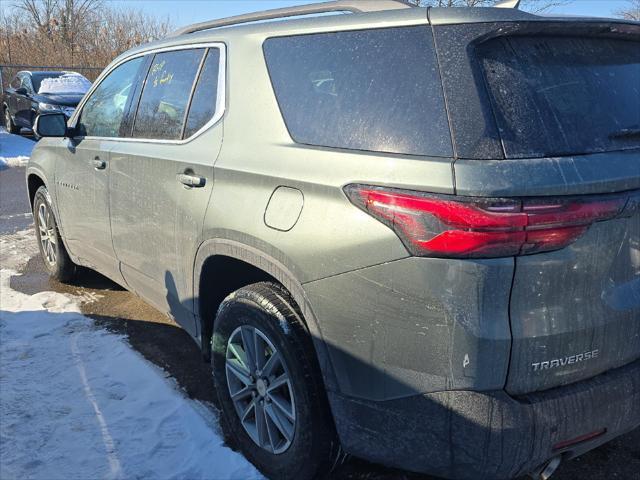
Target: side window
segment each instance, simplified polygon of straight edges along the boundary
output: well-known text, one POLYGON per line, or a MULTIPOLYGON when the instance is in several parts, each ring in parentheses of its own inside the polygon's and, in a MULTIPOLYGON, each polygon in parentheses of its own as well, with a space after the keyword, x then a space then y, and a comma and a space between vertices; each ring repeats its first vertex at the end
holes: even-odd
POLYGON ((83 136, 108 137, 118 137, 128 99, 133 90, 132 86, 137 78, 138 72, 144 61, 144 57, 138 57, 122 64, 114 69, 99 85, 94 91, 83 107, 78 125, 79 134, 83 136))
POLYGON ((204 53, 204 49, 192 49, 165 52, 156 54, 146 79, 140 100, 134 124, 133 133, 133 138, 160 139, 181 139, 186 111, 198 70, 204 53))
POLYGON ((277 100, 290 135, 298 143, 323 146, 381 152, 448 157, 452 155, 451 137, 445 109, 443 92, 437 66, 433 39, 428 26, 416 26, 269 38, 264 44, 265 57, 277 100))
POLYGON ((213 118, 216 112, 218 91, 218 83, 220 68, 220 50, 217 48, 211 48, 208 52, 202 69, 191 101, 184 133, 183 138, 187 138, 193 135, 204 126, 207 122, 213 118))
POLYGON ((21 84, 21 80, 20 76, 16 76, 11 82, 10 85, 13 90, 20 88, 21 84))
POLYGON ((34 91, 30 75, 27 74, 22 77, 21 86, 25 88, 29 93, 34 93, 34 91))

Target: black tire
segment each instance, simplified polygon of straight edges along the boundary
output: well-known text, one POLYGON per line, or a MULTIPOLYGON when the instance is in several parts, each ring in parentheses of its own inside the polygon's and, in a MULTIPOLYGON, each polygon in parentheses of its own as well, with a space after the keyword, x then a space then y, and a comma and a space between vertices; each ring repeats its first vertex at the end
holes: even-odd
POLYGON ((20 128, 15 125, 12 120, 10 115, 8 106, 4 104, 3 109, 3 121, 5 128, 7 132, 13 134, 17 134, 20 132, 20 128))
POLYGON ((283 287, 271 282, 261 282, 241 288, 226 298, 220 306, 215 321, 212 342, 212 366, 216 390, 222 412, 222 424, 225 436, 232 447, 238 449, 268 478, 280 480, 306 480, 323 478, 335 464, 341 453, 313 345, 292 297, 283 287), (295 428, 293 438, 285 451, 276 454, 261 447, 246 432, 232 400, 227 381, 226 355, 229 338, 240 326, 249 326, 257 329, 264 334, 282 356, 288 372, 295 401, 295 428))
POLYGON ((46 187, 42 186, 36 192, 34 199, 33 212, 36 235, 41 256, 50 277, 62 282, 70 281, 74 276, 76 272, 76 266, 70 258, 61 238, 55 217, 52 208, 50 196, 46 187), (47 235, 54 239, 48 243, 53 252, 48 250, 44 245, 48 242, 43 242, 43 230, 47 230, 47 235), (49 260, 53 257, 53 261, 49 260))

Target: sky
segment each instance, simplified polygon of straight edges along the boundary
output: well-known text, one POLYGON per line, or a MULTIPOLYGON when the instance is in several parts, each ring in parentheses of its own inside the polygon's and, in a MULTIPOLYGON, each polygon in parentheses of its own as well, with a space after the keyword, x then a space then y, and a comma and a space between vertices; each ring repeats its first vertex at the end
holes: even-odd
MULTIPOLYGON (((105 0, 111 4, 118 7, 139 9, 150 14, 169 19, 175 27, 197 22, 257 11, 315 2, 320 0, 105 0)), ((573 0, 566 4, 548 11, 550 13, 606 17, 613 16, 613 12, 627 5, 627 0, 573 0)), ((0 0, 0 10, 10 9, 11 0, 0 0)))
MULTIPOLYGON (((108 0, 111 4, 126 7, 132 7, 169 19, 175 27, 187 24, 245 13, 306 3, 311 3, 319 0, 298 0, 294 1, 276 0, 108 0)), ((612 15, 614 11, 625 6, 627 0, 574 0, 568 4, 549 11, 551 13, 607 17, 612 15)))

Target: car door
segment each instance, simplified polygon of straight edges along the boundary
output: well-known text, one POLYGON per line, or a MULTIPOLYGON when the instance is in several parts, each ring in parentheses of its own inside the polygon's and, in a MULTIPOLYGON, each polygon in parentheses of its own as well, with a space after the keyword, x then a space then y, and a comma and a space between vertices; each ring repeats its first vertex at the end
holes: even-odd
POLYGON ((32 128, 32 106, 33 102, 31 97, 35 94, 29 73, 21 73, 21 87, 26 90, 26 94, 15 94, 16 102, 16 106, 15 121, 16 125, 27 128, 32 128))
POLYGON ((22 88, 23 80, 25 73, 19 72, 11 82, 6 94, 6 102, 13 120, 13 122, 16 126, 21 127, 26 126, 24 123, 24 116, 20 109, 24 108, 23 103, 23 97, 25 96, 17 92, 22 88))
POLYGON ((224 54, 220 45, 155 52, 132 122, 131 139, 117 142, 111 153, 111 193, 110 206, 114 248, 126 282, 134 291, 161 310, 167 312, 193 336, 197 332, 193 312, 192 276, 195 253, 199 245, 205 211, 212 191, 213 167, 222 143, 222 124, 217 122, 225 105, 219 100, 218 85, 224 54))
POLYGON ((118 263, 113 249, 109 217, 109 153, 120 132, 125 112, 131 95, 118 95, 126 85, 134 85, 143 66, 144 59, 139 57, 116 67, 107 74, 88 96, 72 126, 77 135, 71 139, 63 139, 66 143, 56 164, 56 188, 60 221, 69 252, 82 264, 99 271, 117 281, 121 281, 118 263))
POLYGON ((11 81, 5 93, 5 101, 13 118, 15 116, 16 108, 16 94, 15 90, 19 88, 21 84, 21 79, 18 73, 11 81))

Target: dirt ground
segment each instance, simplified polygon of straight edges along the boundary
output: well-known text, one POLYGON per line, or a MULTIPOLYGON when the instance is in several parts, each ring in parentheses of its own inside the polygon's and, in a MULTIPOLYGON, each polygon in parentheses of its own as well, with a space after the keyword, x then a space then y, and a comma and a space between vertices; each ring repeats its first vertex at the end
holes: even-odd
MULTIPOLYGON (((203 362, 196 345, 186 332, 179 328, 166 317, 133 295, 99 274, 83 269, 73 284, 62 284, 48 279, 40 258, 31 258, 24 270, 23 275, 12 279, 12 288, 30 294, 48 290, 95 296, 95 301, 84 305, 82 312, 110 330, 126 335, 131 346, 152 362, 162 368, 173 378, 189 397, 215 404, 215 394, 208 365, 203 362)), ((608 480, 612 479, 629 480, 640 479, 640 428, 583 456, 564 463, 553 478, 559 480, 608 480)), ((3 171, 0 175, 0 218, 4 224, 2 230, 8 226, 9 219, 29 211, 24 183, 24 168, 14 168, 3 171)), ((402 472, 351 459, 332 476, 335 480, 435 480, 431 477, 402 472)))

